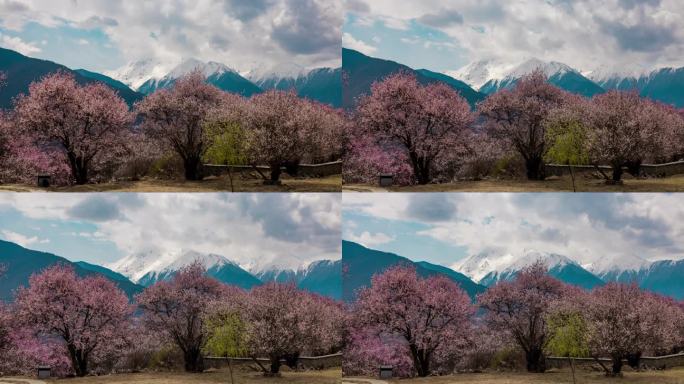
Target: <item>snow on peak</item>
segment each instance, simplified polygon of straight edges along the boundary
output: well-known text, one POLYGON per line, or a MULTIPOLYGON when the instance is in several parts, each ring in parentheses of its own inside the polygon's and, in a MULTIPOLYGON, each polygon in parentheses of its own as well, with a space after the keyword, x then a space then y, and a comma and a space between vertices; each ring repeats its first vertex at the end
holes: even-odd
POLYGON ((205 77, 209 77, 213 75, 218 75, 229 72, 237 73, 235 71, 224 64, 212 61, 207 62, 203 62, 194 58, 189 58, 184 60, 170 71, 165 77, 166 78, 177 79, 194 71, 199 70, 205 77))
POLYGON ((583 268, 595 274, 599 274, 599 275, 614 271, 638 271, 650 266, 651 262, 633 254, 622 254, 618 256, 603 256, 582 264, 583 268))
POLYGON ((531 58, 526 60, 514 68, 506 77, 517 79, 533 72, 536 70, 542 70, 547 77, 550 77, 554 75, 562 75, 566 73, 578 72, 566 64, 554 61, 546 62, 536 58, 531 58))
POLYGON ((131 62, 118 69, 110 71, 105 71, 104 74, 114 79, 119 80, 133 89, 137 89, 148 80, 161 78, 168 73, 169 67, 156 60, 147 58, 137 61, 131 62))
POLYGON ((301 77, 305 77, 311 70, 298 64, 290 62, 273 65, 275 66, 260 65, 249 71, 245 75, 250 81, 259 82, 273 78, 288 78, 297 79, 301 77))
POLYGON ((500 61, 491 59, 492 60, 482 60, 471 63, 455 71, 448 71, 446 74, 464 82, 474 88, 477 89, 481 88, 484 84, 493 79, 503 79, 513 66, 507 65, 500 61))
POLYGON ((514 80, 531 73, 539 68, 549 77, 557 74, 561 74, 578 71, 565 64, 553 61, 548 62, 535 58, 530 58, 518 63, 506 63, 497 59, 482 60, 471 63, 455 71, 446 72, 447 74, 460 80, 465 82, 475 89, 479 89, 489 81, 498 81, 506 79, 514 80))
POLYGON ((181 250, 176 252, 169 252, 162 254, 155 252, 146 252, 129 255, 107 266, 111 270, 123 274, 134 282, 136 282, 149 273, 158 273, 166 271, 176 271, 197 261, 201 263, 204 268, 209 269, 215 267, 220 267, 226 265, 236 265, 235 263, 220 255, 214 254, 205 254, 197 252, 193 250, 181 250))
POLYGON ((522 254, 516 255, 511 253, 501 254, 497 254, 490 252, 480 253, 466 258, 453 265, 452 269, 464 274, 477 282, 481 281, 484 277, 493 272, 498 273, 510 271, 518 271, 538 261, 542 261, 548 268, 560 267, 577 263, 565 256, 561 255, 533 250, 523 250, 522 254))
POLYGON ((649 74, 652 71, 648 68, 636 63, 624 65, 617 67, 602 65, 587 72, 586 76, 593 81, 600 83, 615 79, 638 79, 649 74))

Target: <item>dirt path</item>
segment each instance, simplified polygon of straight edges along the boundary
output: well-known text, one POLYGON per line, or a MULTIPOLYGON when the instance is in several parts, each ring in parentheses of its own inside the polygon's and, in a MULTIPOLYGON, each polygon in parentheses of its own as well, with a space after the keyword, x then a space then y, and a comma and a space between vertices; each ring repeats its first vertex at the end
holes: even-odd
MULTIPOLYGON (((492 179, 476 181, 458 181, 449 183, 406 186, 395 186, 384 188, 371 184, 343 184, 342 188, 343 192, 479 192, 573 192, 572 182, 569 176, 563 177, 551 177, 542 181, 533 181, 522 179, 492 179)), ((637 179, 626 176, 623 185, 607 185, 603 180, 586 177, 578 177, 576 181, 576 192, 684 192, 684 174, 670 177, 664 178, 655 178, 637 179)))
MULTIPOLYGON (((156 179, 146 179, 139 181, 120 181, 116 182, 59 187, 41 188, 32 185, 18 184, 8 184, 0 185, 0 192, 141 192, 231 192, 230 182, 226 176, 219 178, 211 178, 200 181, 168 180, 156 179)), ((234 192, 340 192, 342 186, 341 175, 322 178, 299 178, 283 177, 282 185, 274 186, 264 185, 261 179, 235 177, 233 186, 234 192)))
POLYGON ((31 379, 23 378, 16 378, 9 377, 5 378, 0 378, 0 384, 48 384, 44 381, 31 379))
POLYGON ((350 377, 344 377, 342 380, 342 384, 388 384, 388 382, 386 381, 374 379, 367 378, 363 378, 359 377, 360 378, 350 377))

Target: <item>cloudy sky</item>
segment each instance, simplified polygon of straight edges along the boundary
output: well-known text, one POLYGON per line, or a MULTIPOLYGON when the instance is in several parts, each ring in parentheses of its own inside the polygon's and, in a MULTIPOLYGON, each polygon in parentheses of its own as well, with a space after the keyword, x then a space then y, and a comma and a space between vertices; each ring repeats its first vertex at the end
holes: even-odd
POLYGON ((613 67, 639 66, 647 68, 665 66, 684 66, 684 2, 676 0, 430 0, 397 2, 393 0, 347 0, 347 10, 343 32, 343 45, 379 57, 395 60, 416 68, 426 68, 439 71, 455 70, 473 61, 493 59, 516 63, 532 57, 548 61, 560 61, 582 71, 591 70, 598 66, 613 67))
POLYGON ((294 63, 305 66, 339 66, 343 10, 341 0, 164 0, 150 1, 128 0, 0 0, 0 47, 13 49, 30 56, 56 61, 72 68, 83 68, 97 71, 114 70, 129 62, 150 58, 166 62, 174 62, 191 57, 206 61, 222 62, 240 71, 245 71, 257 67, 269 67, 279 63, 294 63))
POLYGON ((333 194, 154 194, 105 193, 101 194, 0 194, 0 238, 17 243, 28 248, 50 252, 74 261, 86 261, 98 264, 108 264, 126 255, 151 252, 165 253, 186 250, 223 255, 244 267, 272 265, 283 267, 297 267, 315 260, 340 258, 340 196, 333 194))
POLYGON ((371 248, 396 253, 416 261, 424 260, 450 267, 464 257, 481 253, 507 254, 520 255, 526 249, 565 255, 582 264, 610 261, 620 265, 636 258, 651 260, 684 258, 684 205, 680 194, 619 194, 515 193, 511 194, 445 193, 401 194, 345 194, 343 206, 343 239, 359 242, 371 248))

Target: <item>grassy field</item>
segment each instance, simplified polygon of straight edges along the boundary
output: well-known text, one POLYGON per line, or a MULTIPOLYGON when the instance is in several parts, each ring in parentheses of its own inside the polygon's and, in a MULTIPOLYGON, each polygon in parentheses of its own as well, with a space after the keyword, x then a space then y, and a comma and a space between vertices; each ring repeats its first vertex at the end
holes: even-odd
MULTIPOLYGON (((517 180, 509 179, 473 181, 461 181, 449 183, 412 186, 395 186, 387 188, 382 188, 373 185, 355 184, 343 184, 343 191, 354 192, 383 192, 387 191, 398 192, 444 192, 448 191, 461 192, 544 192, 573 191, 570 175, 562 177, 551 177, 542 181, 532 181, 523 179, 517 180)), ((684 175, 678 175, 666 178, 659 178, 637 179, 626 176, 623 185, 606 185, 603 180, 578 176, 576 182, 578 192, 679 192, 684 191, 684 175)))
MULTIPOLYGON (((462 374, 406 380, 391 380, 387 383, 426 384, 443 384, 462 383, 485 384, 540 384, 573 383, 570 370, 552 370, 541 374, 519 373, 496 373, 462 374)), ((684 367, 661 371, 646 371, 642 372, 626 371, 623 378, 607 378, 602 372, 596 371, 577 370, 577 384, 629 384, 635 383, 642 384, 675 384, 684 383, 684 367)), ((344 383, 357 384, 381 384, 374 380, 366 381, 361 378, 344 378, 344 383)))
MULTIPOLYGON (((55 192, 208 192, 231 191, 230 183, 228 177, 220 177, 218 178, 210 178, 200 181, 146 179, 139 181, 125 181, 106 183, 44 188, 21 184, 10 184, 0 185, 0 192, 40 192, 44 191, 55 192)), ((341 175, 336 175, 323 178, 293 178, 286 176, 282 178, 282 185, 276 186, 263 185, 262 180, 254 178, 246 178, 234 177, 234 192, 341 192, 341 175)))
MULTIPOLYGON (((203 384, 223 383, 221 384, 231 384, 229 372, 226 368, 216 371, 201 373, 165 372, 159 372, 128 374, 118 374, 77 378, 47 380, 45 383, 86 384, 203 384)), ((340 368, 317 371, 311 371, 297 372, 289 371, 285 367, 281 377, 269 378, 265 377, 258 371, 235 369, 234 378, 236 384, 315 384, 335 384, 341 382, 341 372, 340 368)), ((36 381, 23 380, 19 378, 0 378, 0 383, 24 384, 31 383, 36 383, 36 381)))

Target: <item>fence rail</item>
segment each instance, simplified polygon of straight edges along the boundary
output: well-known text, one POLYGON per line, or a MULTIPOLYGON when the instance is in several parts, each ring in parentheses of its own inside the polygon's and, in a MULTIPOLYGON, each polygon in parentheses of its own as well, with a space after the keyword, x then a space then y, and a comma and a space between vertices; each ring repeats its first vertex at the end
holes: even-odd
MULTIPOLYGON (((655 177, 666 177, 684 173, 684 160, 674 162, 658 164, 641 164, 641 172, 645 175, 655 177)), ((547 175, 562 176, 570 173, 570 166, 561 164, 546 164, 545 167, 547 175)), ((572 167, 574 172, 578 173, 591 172, 596 171, 596 167, 592 165, 577 165, 572 167)), ((609 174, 611 170, 610 166, 603 165, 598 167, 603 171, 609 174)), ((627 168, 623 166, 623 170, 627 171, 627 168)))
MULTIPOLYGON (((342 353, 338 353, 336 354, 317 356, 307 356, 299 357, 299 365, 306 369, 323 369, 335 367, 340 367, 342 364, 342 353)), ((208 367, 219 368, 226 366, 229 361, 233 364, 250 364, 254 362, 254 359, 250 358, 229 357, 217 357, 209 356, 204 358, 205 362, 208 367)), ((256 360, 263 364, 269 364, 270 360, 266 358, 257 358, 256 360)), ((285 360, 280 361, 284 364, 285 360)))
MULTIPOLYGON (((342 161, 331 162, 318 164, 300 164, 298 168, 298 175, 309 177, 323 177, 341 174, 342 172, 342 161)), ((228 173, 228 171, 235 172, 250 171, 254 169, 255 167, 248 165, 227 165, 205 164, 203 166, 203 171, 206 176, 220 176, 228 173)), ((270 168, 267 166, 256 166, 256 168, 265 173, 269 172, 270 168)), ((285 172, 285 167, 280 168, 285 172)))
MULTIPOLYGON (((675 367, 684 366, 684 353, 678 353, 680 354, 667 355, 663 356, 643 357, 640 358, 640 363, 643 367, 655 369, 665 369, 675 367)), ((552 356, 546 358, 547 367, 560 368, 568 367, 570 363, 569 359, 566 357, 556 357, 552 356)), ((593 358, 573 358, 575 365, 590 365, 597 364, 596 360, 593 358)), ((611 360, 607 358, 599 358, 598 360, 607 365, 611 365, 611 360)), ((626 360, 623 361, 626 365, 626 360)))

